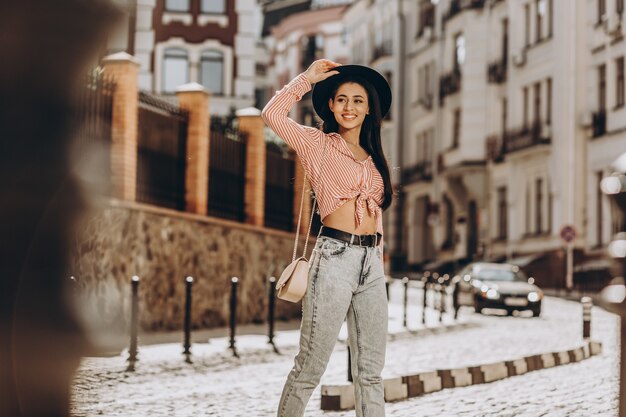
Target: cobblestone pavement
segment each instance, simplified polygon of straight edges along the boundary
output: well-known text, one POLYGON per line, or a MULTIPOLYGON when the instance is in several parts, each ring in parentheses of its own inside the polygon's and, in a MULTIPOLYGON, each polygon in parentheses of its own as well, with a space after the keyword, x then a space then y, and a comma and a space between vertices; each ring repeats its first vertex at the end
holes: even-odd
MULTIPOLYGON (((228 338, 211 338, 209 343, 193 344, 193 364, 184 363, 181 344, 165 344, 142 347, 135 373, 124 372, 126 354, 109 358, 84 358, 72 388, 72 411, 75 416, 179 416, 262 417, 274 415, 280 393, 297 351, 298 330, 280 331, 274 339, 282 354, 276 355, 267 343, 267 336, 249 335, 237 337, 238 360, 228 351, 228 338)), ((421 326, 421 291, 411 287, 409 294, 408 332, 402 326, 402 286, 396 282, 390 286, 390 332, 384 378, 431 370, 483 364, 535 354, 574 348, 582 343, 582 317, 580 304, 551 297, 544 299, 544 310, 540 318, 477 315, 469 310, 462 310, 458 321, 446 316, 441 325, 434 311, 428 310, 428 327, 421 326)), ((487 384, 446 390, 407 400, 387 404, 386 411, 389 417, 428 416, 526 416, 530 417, 547 416, 616 416, 618 406, 619 322, 616 316, 594 307, 592 315, 592 339, 603 343, 603 353, 582 362, 539 371, 487 384)), ((347 358, 343 329, 321 384, 343 383, 346 379, 347 358)), ((309 402, 306 415, 313 417, 353 417, 355 412, 325 412, 320 409, 320 390, 318 386, 309 402)))

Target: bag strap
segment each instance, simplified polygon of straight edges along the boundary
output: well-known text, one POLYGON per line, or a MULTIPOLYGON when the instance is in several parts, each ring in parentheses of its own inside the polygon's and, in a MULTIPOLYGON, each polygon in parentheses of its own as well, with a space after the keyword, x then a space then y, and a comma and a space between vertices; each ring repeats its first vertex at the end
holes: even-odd
MULTIPOLYGON (((292 262, 295 261, 296 257, 299 234, 301 222, 303 205, 307 175, 305 174, 303 183, 301 200, 300 209, 296 233, 292 258, 292 262)), ((314 194, 314 196, 311 213, 309 221, 309 224, 305 238, 305 242, 303 252, 303 256, 305 256, 307 249, 310 232, 312 226, 312 222, 313 216, 315 212, 315 207, 317 200, 317 194, 314 194)), ((324 166, 327 143, 329 141, 325 140, 324 149, 322 156, 322 164, 320 170, 319 177, 321 180, 321 174, 324 166)), ((323 189, 323 182, 322 184, 322 191, 323 189)))

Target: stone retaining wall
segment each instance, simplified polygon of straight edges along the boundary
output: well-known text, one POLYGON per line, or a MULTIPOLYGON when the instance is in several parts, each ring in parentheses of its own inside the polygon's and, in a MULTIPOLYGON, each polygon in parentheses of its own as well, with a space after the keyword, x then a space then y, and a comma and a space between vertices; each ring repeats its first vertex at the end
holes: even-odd
MULTIPOLYGON (((268 276, 279 274, 291 259, 294 234, 259 227, 139 204, 114 200, 87 218, 73 258, 73 267, 69 274, 76 278, 80 314, 91 327, 127 329, 130 313, 130 278, 134 275, 140 276, 140 327, 145 330, 172 330, 182 328, 184 311, 185 277, 194 276, 192 320, 193 328, 208 328, 227 325, 229 317, 230 281, 234 275, 240 279, 237 315, 238 323, 260 323, 266 321, 268 301, 268 276)), ((298 318, 301 313, 301 305, 277 300, 276 319, 298 318)))

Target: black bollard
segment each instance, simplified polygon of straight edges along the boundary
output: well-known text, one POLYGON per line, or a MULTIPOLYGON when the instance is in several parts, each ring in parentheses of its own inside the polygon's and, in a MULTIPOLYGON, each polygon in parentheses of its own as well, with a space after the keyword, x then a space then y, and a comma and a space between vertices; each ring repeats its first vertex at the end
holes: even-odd
POLYGON ((230 342, 229 347, 232 351, 235 357, 240 358, 236 350, 235 341, 236 314, 237 300, 237 293, 238 281, 239 281, 237 277, 233 277, 231 280, 231 288, 230 311, 230 342))
POLYGON ((460 289, 460 279, 456 279, 454 284, 453 293, 453 301, 454 315, 454 319, 457 320, 460 307, 459 299, 460 289))
POLYGON ((405 276, 405 277, 402 278, 402 282, 404 287, 404 295, 403 304, 404 308, 403 319, 403 325, 406 329, 407 325, 407 318, 408 298, 408 288, 409 278, 405 276))
POLYGON ((138 289, 140 278, 137 276, 133 276, 131 280, 132 295, 131 304, 131 321, 130 325, 131 331, 129 353, 128 360, 129 364, 126 371, 135 371, 135 363, 137 360, 138 328, 138 289))
POLYGON ((589 297, 582 297, 581 299, 583 314, 583 339, 589 339, 591 330, 591 321, 592 299, 589 297))
POLYGON ((423 308, 422 321, 425 326, 426 323, 426 316, 427 302, 427 298, 428 282, 430 274, 431 273, 427 272, 423 275, 422 279, 423 287, 423 308))
POLYGON ((444 300, 445 287, 444 286, 444 278, 439 276, 438 281, 438 285, 439 301, 438 305, 439 315, 439 323, 443 322, 444 300))
POLYGON ((186 357, 186 362, 191 364, 191 358, 190 360, 191 353, 190 349, 191 345, 190 335, 191 331, 190 329, 191 325, 191 307, 192 299, 191 297, 192 293, 193 277, 189 276, 185 279, 186 291, 185 313, 184 320, 184 343, 183 345, 184 349, 183 353, 186 357))
POLYGON ((276 278, 272 276, 269 279, 269 291, 268 295, 269 299, 268 306, 268 336, 269 340, 268 343, 271 344, 275 353, 280 354, 274 342, 274 334, 275 308, 276 278))
POLYGON ((353 382, 353 379, 351 369, 351 355, 350 348, 351 347, 347 346, 348 358, 347 374, 347 378, 349 382, 353 382))

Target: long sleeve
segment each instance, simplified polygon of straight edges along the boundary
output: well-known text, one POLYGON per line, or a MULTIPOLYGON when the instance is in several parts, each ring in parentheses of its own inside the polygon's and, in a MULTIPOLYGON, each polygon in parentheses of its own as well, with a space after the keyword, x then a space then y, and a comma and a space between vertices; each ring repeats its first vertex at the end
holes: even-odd
POLYGON ((311 85, 303 73, 296 77, 275 94, 262 111, 262 116, 266 124, 299 155, 303 162, 309 160, 311 155, 317 150, 322 142, 322 132, 317 129, 301 125, 287 116, 297 101, 299 101, 305 93, 311 90, 311 85))

